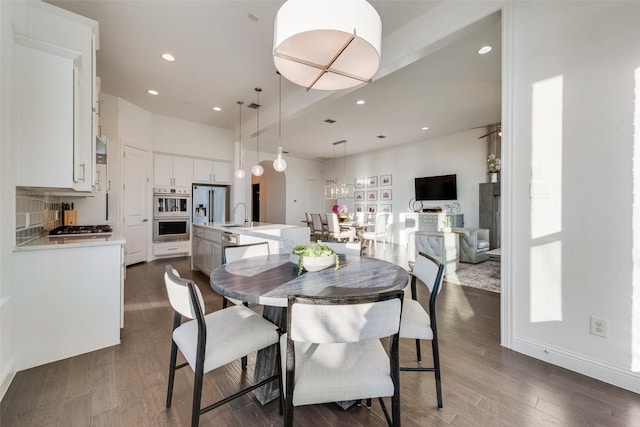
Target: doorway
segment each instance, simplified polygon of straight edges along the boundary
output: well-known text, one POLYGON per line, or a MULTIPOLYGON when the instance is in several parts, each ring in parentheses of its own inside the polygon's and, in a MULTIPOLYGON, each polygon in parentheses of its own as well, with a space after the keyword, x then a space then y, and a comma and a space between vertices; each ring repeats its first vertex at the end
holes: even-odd
POLYGON ((260 183, 253 183, 252 186, 252 222, 260 222, 260 183))

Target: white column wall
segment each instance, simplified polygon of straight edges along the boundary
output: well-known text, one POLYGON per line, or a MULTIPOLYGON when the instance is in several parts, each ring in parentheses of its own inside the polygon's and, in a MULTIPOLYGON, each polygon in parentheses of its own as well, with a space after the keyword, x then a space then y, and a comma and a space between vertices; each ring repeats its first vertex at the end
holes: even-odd
POLYGON ((512 190, 510 228, 502 233, 509 240, 512 274, 513 349, 635 391, 640 393, 640 375, 632 370, 632 358, 639 358, 638 340, 640 333, 640 314, 632 305, 632 295, 638 296, 638 284, 632 280, 634 242, 632 238, 632 209, 635 189, 633 180, 634 132, 633 117, 640 105, 634 94, 640 84, 634 77, 640 66, 640 3, 634 2, 515 2, 508 17, 513 33, 512 96, 508 101, 512 111, 510 157, 505 161, 512 190), (608 321, 608 338, 590 335, 590 315, 608 321), (551 146, 547 140, 555 135, 558 140, 551 146), (550 116, 545 104, 558 112, 550 116), (560 129, 552 129, 552 123, 559 123, 560 129))

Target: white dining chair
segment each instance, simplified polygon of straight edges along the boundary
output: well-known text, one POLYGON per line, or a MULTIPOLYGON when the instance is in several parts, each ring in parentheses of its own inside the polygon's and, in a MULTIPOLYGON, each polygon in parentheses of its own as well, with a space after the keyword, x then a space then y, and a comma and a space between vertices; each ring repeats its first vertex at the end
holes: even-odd
POLYGON ((339 241, 346 239, 349 241, 353 241, 355 234, 355 229, 342 230, 339 222, 338 215, 334 213, 326 213, 328 229, 328 239, 339 241))
POLYGON ((323 223, 321 215, 312 213, 311 215, 312 219, 313 229, 313 240, 322 240, 326 238, 327 232, 323 223))
POLYGON ((379 398, 387 423, 392 426, 400 426, 400 402, 398 341, 403 291, 392 291, 379 294, 345 297, 290 296, 288 300, 287 323, 287 333, 280 339, 282 371, 286 372, 285 391, 284 426, 294 426, 294 407, 322 403, 379 398), (392 416, 388 414, 383 397, 391 397, 392 416), (385 351, 380 338, 389 338, 389 354, 385 351))
POLYGON ((388 214, 379 214, 376 218, 375 226, 373 231, 366 231, 362 233, 362 240, 365 242, 369 241, 369 242, 373 241, 374 245, 374 248, 377 252, 377 243, 378 239, 382 239, 383 243, 386 243, 386 237, 388 214))
MULTIPOLYGON (((197 427, 201 415, 268 383, 277 380, 282 388, 282 379, 279 368, 277 373, 239 391, 228 397, 202 408, 201 404, 203 380, 203 374, 279 342, 279 331, 276 326, 243 305, 234 306, 205 315, 204 301, 200 291, 193 281, 180 278, 179 273, 168 264, 165 268, 164 279, 169 301, 175 311, 174 315, 166 407, 171 408, 176 370, 187 366, 191 367, 194 374, 191 426, 197 427), (178 349, 187 361, 176 366, 178 349), (183 324, 182 317, 188 318, 183 324)), ((218 389, 212 394, 218 394, 218 389)))
POLYGON ((417 256, 411 273, 411 299, 407 298, 404 302, 400 330, 400 338, 416 339, 416 352, 417 362, 421 364, 421 340, 431 340, 434 367, 400 367, 400 371, 421 371, 434 372, 436 388, 438 409, 443 407, 440 364, 436 315, 436 303, 437 297, 442 287, 443 279, 444 264, 424 253, 420 252, 417 256), (418 281, 426 286, 430 293, 428 313, 418 301, 417 283, 418 281))

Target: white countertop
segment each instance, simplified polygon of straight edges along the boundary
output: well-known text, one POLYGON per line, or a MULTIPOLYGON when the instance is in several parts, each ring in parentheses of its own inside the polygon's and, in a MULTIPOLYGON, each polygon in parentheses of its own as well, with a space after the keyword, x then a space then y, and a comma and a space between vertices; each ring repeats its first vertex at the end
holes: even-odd
POLYGON ((123 245, 127 242, 123 237, 115 234, 108 236, 87 236, 69 235, 69 237, 54 237, 42 236, 27 243, 21 246, 14 248, 14 252, 50 249, 96 246, 113 245, 123 245))
POLYGON ((234 234, 253 235, 282 236, 282 230, 306 228, 306 227, 301 226, 255 222, 250 223, 250 225, 246 226, 242 224, 215 222, 217 223, 199 224, 192 224, 192 226, 213 229, 234 234))

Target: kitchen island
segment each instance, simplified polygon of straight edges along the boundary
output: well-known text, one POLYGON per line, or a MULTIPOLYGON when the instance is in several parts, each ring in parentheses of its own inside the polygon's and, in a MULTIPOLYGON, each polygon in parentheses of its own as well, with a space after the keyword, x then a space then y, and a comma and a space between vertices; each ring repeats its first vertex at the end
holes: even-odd
POLYGON ((222 264, 222 246, 239 245, 262 242, 269 242, 270 253, 290 253, 294 246, 308 242, 310 231, 308 227, 255 222, 246 224, 224 223, 192 224, 192 270, 199 270, 208 275, 218 266, 222 264))
POLYGON ((120 344, 120 329, 123 325, 124 239, 117 235, 97 236, 41 237, 14 249, 16 275, 21 281, 14 286, 15 308, 17 313, 22 313, 15 325, 17 339, 16 365, 18 371, 107 347, 120 344))

